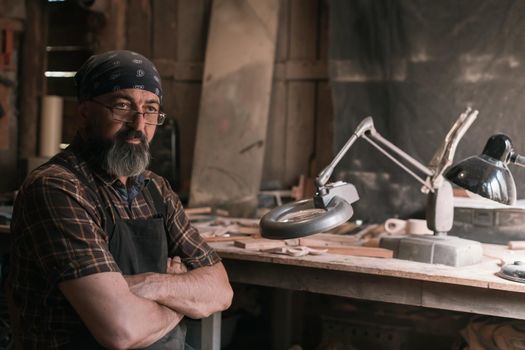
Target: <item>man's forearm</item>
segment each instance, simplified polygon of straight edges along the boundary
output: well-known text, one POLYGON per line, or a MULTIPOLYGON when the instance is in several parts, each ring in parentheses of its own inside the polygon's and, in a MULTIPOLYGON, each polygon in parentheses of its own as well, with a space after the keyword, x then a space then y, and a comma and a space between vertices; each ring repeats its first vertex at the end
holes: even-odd
POLYGON ((201 318, 206 317, 215 312, 225 310, 230 306, 233 293, 224 268, 220 262, 212 266, 199 268, 182 274, 146 274, 131 276, 126 276, 131 291, 136 294, 145 298, 155 301, 187 316, 193 318, 201 318))
POLYGON ((129 343, 129 348, 144 348, 154 343, 176 327, 178 323, 182 320, 183 314, 176 311, 166 306, 157 303, 151 300, 142 299, 149 304, 146 310, 138 315, 133 322, 133 326, 129 329, 135 329, 137 337, 133 337, 136 341, 130 344, 129 343))
POLYGON ((138 296, 130 291, 126 282, 120 273, 108 272, 86 276, 78 279, 61 282, 59 288, 77 312, 88 329, 100 344, 108 348, 138 348, 150 345, 166 334, 179 323, 183 315, 169 308, 147 299, 138 296))

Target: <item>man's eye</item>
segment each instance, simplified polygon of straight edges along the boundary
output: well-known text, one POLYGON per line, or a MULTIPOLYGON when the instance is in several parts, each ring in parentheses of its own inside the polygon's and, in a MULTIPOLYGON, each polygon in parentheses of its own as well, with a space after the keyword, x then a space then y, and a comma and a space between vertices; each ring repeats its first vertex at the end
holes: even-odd
POLYGON ((157 113, 158 111, 158 109, 154 106, 146 106, 145 108, 145 112, 150 113, 157 113))
POLYGON ((131 109, 129 104, 125 103, 115 103, 114 105, 113 103, 113 108, 114 108, 122 110, 129 110, 131 109))

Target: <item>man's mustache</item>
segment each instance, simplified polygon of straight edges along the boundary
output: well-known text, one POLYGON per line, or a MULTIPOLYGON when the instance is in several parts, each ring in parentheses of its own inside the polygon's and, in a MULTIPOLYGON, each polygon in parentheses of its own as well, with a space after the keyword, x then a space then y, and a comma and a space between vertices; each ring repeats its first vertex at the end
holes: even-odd
POLYGON ((124 141, 130 139, 136 138, 140 140, 142 144, 147 144, 147 140, 146 135, 142 132, 138 130, 128 129, 129 130, 124 130, 120 131, 115 134, 115 140, 124 141))

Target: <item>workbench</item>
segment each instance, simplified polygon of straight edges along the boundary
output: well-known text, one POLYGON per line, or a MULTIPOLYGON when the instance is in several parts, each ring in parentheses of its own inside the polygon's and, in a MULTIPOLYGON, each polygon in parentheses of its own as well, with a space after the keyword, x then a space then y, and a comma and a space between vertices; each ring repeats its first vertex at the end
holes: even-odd
POLYGON ((395 259, 372 258, 331 254, 296 257, 266 253, 234 247, 231 242, 216 242, 210 244, 221 256, 231 281, 235 282, 369 300, 434 308, 520 319, 525 319, 525 285, 503 279, 495 275, 500 268, 501 261, 525 260, 525 251, 510 251, 505 246, 484 244, 484 257, 481 263, 464 267, 453 267, 442 265, 434 265, 395 259))
POLYGON ((484 256, 481 263, 465 267, 453 267, 420 263, 395 259, 372 258, 331 254, 296 257, 253 251, 236 247, 230 242, 216 242, 210 244, 222 258, 231 282, 234 282, 353 298, 359 299, 417 306, 520 319, 525 319, 525 285, 503 279, 495 275, 502 261, 510 263, 516 260, 525 260, 525 251, 510 251, 506 246, 483 244, 484 256))

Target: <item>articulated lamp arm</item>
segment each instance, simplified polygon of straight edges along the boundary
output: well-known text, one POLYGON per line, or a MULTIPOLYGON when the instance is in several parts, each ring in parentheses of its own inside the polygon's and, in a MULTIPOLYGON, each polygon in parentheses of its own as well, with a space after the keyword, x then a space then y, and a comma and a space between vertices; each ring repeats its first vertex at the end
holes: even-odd
POLYGON ((354 143, 361 137, 381 152, 413 177, 423 185, 422 192, 429 193, 427 209, 428 227, 437 234, 444 234, 451 228, 453 215, 452 196, 452 189, 450 183, 442 180, 442 173, 450 164, 458 142, 477 115, 477 111, 473 112, 469 108, 454 124, 445 141, 434 157, 430 168, 424 165, 384 138, 376 130, 371 117, 364 118, 345 144, 328 166, 321 171, 315 181, 317 192, 313 199, 305 200, 286 204, 272 210, 262 218, 260 224, 262 235, 267 238, 279 239, 296 238, 331 229, 349 220, 353 214, 352 204, 360 198, 353 184, 340 181, 331 183, 328 182, 335 168, 354 143))

